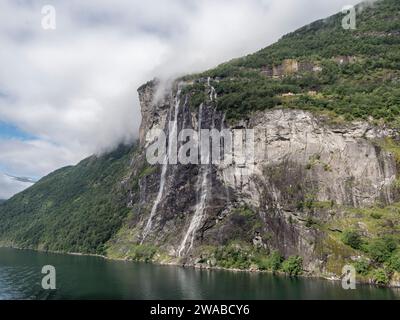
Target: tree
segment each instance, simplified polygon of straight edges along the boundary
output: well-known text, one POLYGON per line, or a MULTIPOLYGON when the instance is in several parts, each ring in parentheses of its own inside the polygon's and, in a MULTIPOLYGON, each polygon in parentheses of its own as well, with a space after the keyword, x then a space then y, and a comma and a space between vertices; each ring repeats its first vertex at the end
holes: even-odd
POLYGON ((357 260, 354 264, 354 268, 355 267, 357 273, 364 276, 368 274, 370 268, 370 264, 368 260, 363 259, 358 261, 357 260))
POLYGON ((373 260, 379 263, 383 263, 389 260, 391 254, 395 248, 395 244, 393 244, 391 240, 387 239, 373 239, 366 247, 367 251, 373 260))
POLYGON ((375 284, 384 286, 388 284, 389 282, 389 278, 387 274, 384 269, 376 269, 378 270, 374 270, 372 274, 372 279, 375 284))
POLYGON ((301 274, 303 270, 303 260, 301 257, 297 256, 290 256, 289 258, 282 263, 282 269, 283 271, 291 276, 297 276, 301 274))
POLYGON ((400 272, 400 252, 398 251, 391 256, 388 262, 388 267, 395 271, 400 272))
POLYGON ((343 243, 347 245, 348 245, 354 249, 360 249, 362 244, 362 240, 360 235, 357 231, 351 230, 346 230, 343 232, 342 239, 343 243))

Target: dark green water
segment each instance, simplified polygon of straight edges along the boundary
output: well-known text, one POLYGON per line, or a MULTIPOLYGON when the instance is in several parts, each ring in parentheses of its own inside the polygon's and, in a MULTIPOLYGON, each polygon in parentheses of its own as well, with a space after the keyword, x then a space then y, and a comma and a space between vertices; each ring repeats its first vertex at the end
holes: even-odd
POLYGON ((198 270, 172 266, 162 266, 131 262, 109 261, 103 258, 42 253, 30 251, 0 248, 0 299, 400 299, 400 291, 359 285, 356 290, 347 291, 342 289, 340 283, 313 279, 297 279, 281 276, 274 276, 269 274, 221 271, 198 270), (56 269, 56 290, 43 290, 40 283, 43 276, 40 271, 44 265, 53 265, 56 269))

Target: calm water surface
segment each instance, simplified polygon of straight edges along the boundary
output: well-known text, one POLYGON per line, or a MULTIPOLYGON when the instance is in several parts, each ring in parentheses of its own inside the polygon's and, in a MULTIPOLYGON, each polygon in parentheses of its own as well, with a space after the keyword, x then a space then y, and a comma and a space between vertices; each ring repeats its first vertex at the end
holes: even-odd
POLYGON ((214 270, 200 270, 171 266, 161 266, 149 264, 106 260, 98 257, 77 256, 34 252, 34 251, 0 248, 0 299, 400 299, 400 290, 358 285, 356 290, 346 291, 342 289, 340 283, 314 279, 294 279, 289 277, 260 273, 233 272, 214 270), (45 265, 52 265, 57 269, 57 290, 43 290, 41 286, 41 268, 45 265))

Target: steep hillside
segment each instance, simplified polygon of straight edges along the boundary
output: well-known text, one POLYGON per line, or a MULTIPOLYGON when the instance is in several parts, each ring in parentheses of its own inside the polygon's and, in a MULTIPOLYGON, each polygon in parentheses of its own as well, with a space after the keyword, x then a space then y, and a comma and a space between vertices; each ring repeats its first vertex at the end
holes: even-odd
POLYGON ((103 253, 103 245, 120 227, 122 222, 128 211, 123 193, 120 193, 120 183, 127 171, 135 147, 119 147, 116 151, 99 157, 93 156, 80 162, 77 166, 62 168, 43 178, 33 186, 0 205, 0 244, 20 247, 72 252, 103 253))
POLYGON ((366 119, 370 116, 390 122, 398 125, 400 94, 400 22, 399 18, 400 2, 396 0, 377 1, 372 5, 362 4, 357 7, 356 30, 346 30, 341 27, 344 15, 340 13, 329 18, 315 22, 283 37, 276 43, 256 53, 221 65, 200 75, 185 77, 186 80, 194 80, 194 84, 185 90, 193 95, 192 104, 196 105, 204 98, 205 84, 195 80, 199 78, 213 77, 212 84, 219 95, 218 108, 226 113, 228 119, 238 119, 255 110, 263 110, 280 106, 328 113, 348 119, 366 119))

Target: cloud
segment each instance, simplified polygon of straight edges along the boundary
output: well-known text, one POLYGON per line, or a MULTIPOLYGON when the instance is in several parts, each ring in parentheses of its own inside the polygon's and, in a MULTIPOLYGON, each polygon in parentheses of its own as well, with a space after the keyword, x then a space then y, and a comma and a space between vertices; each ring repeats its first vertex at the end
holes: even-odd
POLYGON ((0 165, 0 172, 14 176, 22 176, 31 177, 36 179, 45 175, 51 171, 69 164, 78 162, 81 158, 72 150, 67 147, 52 144, 48 142, 40 140, 27 140, 23 141, 17 140, 0 140, 0 165))
POLYGON ((20 141, 13 139, 0 141, 0 166, 11 170, 13 174, 39 177, 62 165, 73 164, 83 157, 110 149, 117 144, 135 139, 140 122, 140 111, 136 90, 144 82, 156 76, 167 78, 212 67, 226 60, 253 52, 274 42, 282 35, 307 23, 340 11, 345 4, 356 4, 357 0, 149 0, 118 0, 111 3, 107 0, 78 0, 60 1, 6 0, 0 2, 0 120, 14 125, 36 138, 29 141, 20 141), (57 30, 43 30, 41 26, 41 7, 50 4, 56 8, 57 30))

